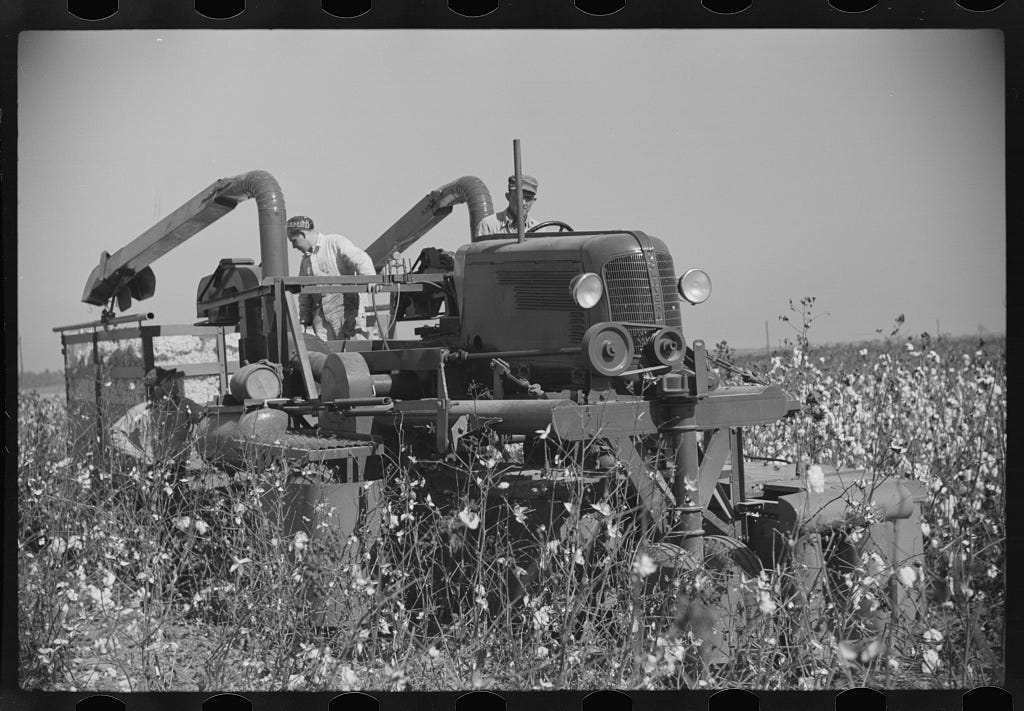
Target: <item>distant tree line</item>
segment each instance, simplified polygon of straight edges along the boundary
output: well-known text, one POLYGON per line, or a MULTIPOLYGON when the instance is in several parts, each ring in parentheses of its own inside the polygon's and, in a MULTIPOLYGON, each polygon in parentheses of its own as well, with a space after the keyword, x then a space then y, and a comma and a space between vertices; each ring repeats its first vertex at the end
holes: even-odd
POLYGON ((60 386, 65 386, 64 374, 62 370, 54 371, 48 369, 41 372, 24 372, 19 379, 19 388, 34 388, 60 386))

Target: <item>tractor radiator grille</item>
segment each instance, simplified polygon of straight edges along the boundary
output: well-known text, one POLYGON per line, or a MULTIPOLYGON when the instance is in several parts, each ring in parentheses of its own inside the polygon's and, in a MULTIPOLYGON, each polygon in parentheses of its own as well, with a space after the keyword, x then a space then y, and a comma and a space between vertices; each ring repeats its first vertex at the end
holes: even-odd
POLYGON ((656 255, 665 307, 665 325, 672 326, 682 329, 680 298, 678 294, 673 262, 671 256, 662 252, 657 252, 656 255))
MULTIPOLYGON (((662 252, 655 252, 657 266, 655 287, 660 291, 656 294, 652 290, 652 275, 648 268, 645 254, 637 252, 612 258, 604 267, 604 279, 608 294, 611 318, 615 321, 649 324, 656 326, 667 325, 681 327, 679 300, 676 292, 673 265, 670 255, 662 252), (664 313, 657 312, 663 303, 664 313)), ((654 330, 628 326, 636 348, 641 349, 654 330)))

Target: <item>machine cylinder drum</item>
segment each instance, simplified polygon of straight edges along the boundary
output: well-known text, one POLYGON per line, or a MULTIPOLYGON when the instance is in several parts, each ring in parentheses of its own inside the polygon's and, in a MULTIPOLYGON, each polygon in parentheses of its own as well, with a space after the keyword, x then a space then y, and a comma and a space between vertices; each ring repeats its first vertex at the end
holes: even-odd
POLYGON ((244 466, 246 457, 246 442, 271 439, 285 435, 288 425, 288 414, 280 410, 262 407, 244 412, 239 409, 222 410, 212 409, 198 426, 197 433, 197 449, 206 461, 224 464, 235 467, 244 466))
POLYGON ((248 399, 264 399, 280 397, 282 390, 281 378, 274 367, 267 363, 259 362, 249 364, 241 368, 232 375, 229 386, 232 395, 240 401, 248 399))

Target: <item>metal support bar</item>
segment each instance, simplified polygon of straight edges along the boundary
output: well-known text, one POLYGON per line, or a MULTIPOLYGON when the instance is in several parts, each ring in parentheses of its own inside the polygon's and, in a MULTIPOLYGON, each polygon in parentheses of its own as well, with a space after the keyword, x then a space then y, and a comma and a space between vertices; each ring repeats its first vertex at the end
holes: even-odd
POLYGON ((153 336, 143 331, 141 339, 142 343, 143 370, 147 373, 155 367, 155 357, 153 336))
POLYGON ((200 304, 203 309, 207 311, 223 306, 233 304, 239 304, 249 299, 264 296, 271 292, 272 287, 262 286, 258 286, 236 292, 228 296, 204 301, 200 304))
POLYGON ((98 320, 76 324, 56 327, 52 328, 52 332, 59 332, 76 329, 100 327, 107 327, 119 324, 139 322, 154 319, 154 314, 150 312, 135 314, 125 315, 106 320, 98 320))
POLYGON ((216 342, 216 349, 219 367, 219 371, 220 391, 222 396, 228 394, 229 381, 227 357, 225 329, 221 327, 217 335, 216 342))
POLYGON ((515 188, 517 208, 516 207, 517 221, 518 242, 522 244, 525 240, 525 221, 523 215, 523 211, 524 203, 522 191, 522 176, 521 163, 520 140, 515 138, 513 142, 514 154, 515 188))
POLYGON ((298 313, 297 294, 285 291, 284 296, 287 312, 288 325, 296 348, 301 366, 302 376, 307 398, 312 399, 317 397, 316 387, 309 361, 309 356, 305 345, 305 341, 301 332, 298 313))
POLYGON ((464 353, 457 354, 460 359, 473 360, 501 358, 499 359, 533 357, 577 354, 581 352, 581 347, 568 347, 554 350, 548 349, 535 349, 529 350, 507 351, 464 353))
MULTIPOLYGON (((284 277, 273 279, 288 287, 305 287, 343 283, 347 285, 367 285, 390 286, 393 279, 386 275, 342 275, 336 276, 314 275, 310 276, 284 277)), ((269 280, 265 279, 263 284, 267 284, 269 280)))
POLYGON ((733 536, 733 528, 732 524, 728 523, 709 511, 705 510, 703 514, 704 522, 710 525, 718 531, 719 535, 733 536))
POLYGON ((297 318, 293 320, 287 317, 288 307, 285 297, 287 292, 278 281, 274 286, 274 336, 275 352, 271 354, 271 360, 281 364, 287 363, 289 350, 288 346, 289 332, 293 323, 295 328, 300 328, 297 318))
POLYGON ((671 438, 674 450, 676 470, 673 491, 680 512, 678 526, 674 533, 682 538, 681 547, 698 560, 703 560, 703 506, 696 500, 699 496, 699 476, 697 437, 696 432, 674 432, 671 438))
POLYGON ((104 444, 103 431, 102 400, 102 375, 99 354, 97 332, 93 331, 93 359, 95 371, 95 380, 94 385, 96 412, 97 440, 102 449, 104 444))
MULTIPOLYGON (((739 502, 746 499, 743 445, 743 429, 740 427, 730 428, 730 441, 731 451, 730 455, 731 467, 730 498, 734 512, 739 502)), ((745 539, 747 534, 745 529, 746 517, 741 515, 734 522, 734 536, 745 539)))
POLYGON ((358 285, 337 284, 333 285, 319 285, 302 287, 302 293, 378 293, 399 292, 404 293, 423 292, 423 284, 408 284, 404 285, 392 284, 368 284, 358 285))
POLYGON ((701 397, 708 393, 708 364, 704 340, 695 340, 693 343, 695 381, 696 385, 696 396, 701 397))
POLYGON ((449 408, 450 402, 448 396, 445 369, 445 358, 448 352, 442 349, 440 361, 437 368, 437 391, 438 405, 436 427, 436 442, 438 453, 446 452, 449 440, 449 408))

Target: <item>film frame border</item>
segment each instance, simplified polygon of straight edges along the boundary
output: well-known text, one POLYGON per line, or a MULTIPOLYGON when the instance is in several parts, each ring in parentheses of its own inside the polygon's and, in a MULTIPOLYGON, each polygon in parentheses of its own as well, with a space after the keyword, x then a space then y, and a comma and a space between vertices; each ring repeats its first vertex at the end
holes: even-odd
MULTIPOLYGON (((925 0, 904 3, 898 8, 870 0, 799 0, 785 4, 780 0, 625 1, 621 9, 607 12, 618 0, 522 0, 423 0, 414 8, 383 0, 338 2, 310 0, 192 0, 173 7, 153 0, 114 0, 118 10, 109 15, 110 0, 13 1, 0 21, 0 116, 15 117, 0 123, 2 184, 3 234, 16 234, 17 172, 17 33, 28 30, 218 29, 818 29, 1000 29, 1004 32, 1006 137, 1007 240, 1019 233, 1024 221, 1024 202, 1009 197, 1024 194, 1024 139, 1021 135, 1024 113, 1024 14, 1014 0, 945 0, 940 6, 925 0), (346 4, 353 15, 330 14, 324 6, 344 11, 346 4), (201 15, 193 5, 203 5, 217 19, 201 15), (69 14, 68 5, 87 18, 69 14), (230 12, 238 4, 246 7, 240 12, 230 12), (589 14, 576 5, 598 11, 589 14), (360 5, 372 6, 357 13, 360 5)), ((570 708, 590 709, 599 694, 603 705, 642 710, 743 708, 778 709, 872 708, 868 697, 885 697, 874 709, 998 710, 1024 698, 1024 685, 1008 671, 1001 691, 988 687, 972 690, 927 691, 850 689, 842 692, 752 691, 756 701, 747 706, 734 694, 727 707, 711 697, 736 691, 669 691, 365 692, 385 711, 412 707, 436 710, 570 708)), ((22 692, 17 686, 16 605, 16 575, 3 576, 2 700, 4 709, 124 708, 133 711, 170 708, 199 709, 240 708, 229 697, 245 697, 253 710, 278 709, 372 708, 358 704, 330 704, 340 693, 249 693, 245 695, 195 692, 115 694, 110 692, 22 692)), ((1007 516, 1007 630, 1003 664, 1007 670, 1024 668, 1019 639, 1024 613, 1013 600, 1020 588, 1022 528, 1007 516)), ((5 477, 3 569, 17 571, 17 554, 10 542, 17 540, 16 477, 5 477)), ((1020 366, 1014 363, 1013 325, 1021 311, 1021 295, 1007 290, 1008 380, 1019 382, 1020 366)), ((6 329, 7 374, 14 379, 16 329, 6 329)), ((5 239, 5 275, 16 266, 16 240, 5 239)), ((5 303, 16 304, 15 279, 5 279, 5 303)), ((1021 498, 1012 480, 1007 478, 1008 509, 1021 498)), ((6 412, 17 410, 17 393, 7 389, 6 412)), ((1006 274, 1016 273, 1017 259, 1008 248, 1006 274)), ((16 421, 9 417, 5 436, 15 442, 16 421)), ((7 463, 14 456, 8 447, 7 463)))

